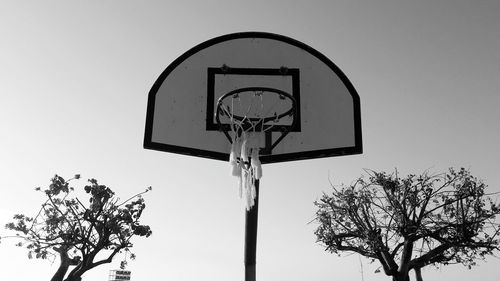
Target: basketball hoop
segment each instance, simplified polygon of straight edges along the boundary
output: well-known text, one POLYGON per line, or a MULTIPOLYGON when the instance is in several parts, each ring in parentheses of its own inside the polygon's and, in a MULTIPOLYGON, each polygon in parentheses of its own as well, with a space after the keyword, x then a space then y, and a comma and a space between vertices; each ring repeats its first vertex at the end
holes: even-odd
POLYGON ((231 144, 230 160, 232 175, 239 178, 239 192, 240 198, 244 196, 246 209, 250 210, 254 204, 256 194, 255 181, 260 179, 262 175, 261 163, 259 157, 262 151, 270 152, 288 133, 295 121, 296 102, 293 96, 282 90, 266 87, 246 87, 233 90, 219 98, 215 112, 215 118, 219 127, 231 144), (282 134, 272 143, 270 135, 271 131, 278 131, 282 134))
POLYGON ((256 281, 256 252, 260 181, 262 170, 260 163, 267 164, 357 154, 362 153, 361 115, 359 95, 347 77, 328 57, 302 42, 281 35, 262 32, 238 32, 217 37, 201 43, 188 50, 168 65, 155 82, 149 91, 144 142, 144 148, 167 152, 231 162, 232 174, 239 178, 241 196, 246 198, 244 255, 245 281, 256 281))

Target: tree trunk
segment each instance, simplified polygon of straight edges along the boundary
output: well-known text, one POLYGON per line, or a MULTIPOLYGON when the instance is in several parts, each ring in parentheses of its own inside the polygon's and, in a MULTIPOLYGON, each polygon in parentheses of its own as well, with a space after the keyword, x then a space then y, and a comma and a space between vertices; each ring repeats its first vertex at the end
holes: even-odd
POLYGON ((56 272, 51 279, 51 281, 63 281, 64 279, 64 277, 69 268, 69 263, 68 265, 61 263, 61 264, 56 272))
POLYGON ((414 268, 416 279, 416 281, 423 281, 421 273, 421 268, 419 267, 415 267, 417 268, 414 268))
POLYGON ((60 254, 60 258, 61 262, 59 267, 55 274, 53 276, 51 280, 52 281, 63 281, 66 274, 71 264, 70 259, 66 251, 66 250, 61 247, 62 248, 53 248, 60 254))
POLYGON ((407 274, 403 274, 399 272, 397 274, 392 276, 392 281, 410 281, 409 275, 407 274))
POLYGON ((61 263, 58 269, 51 279, 51 281, 81 281, 81 277, 63 279, 68 271, 70 266, 72 266, 77 265, 79 261, 78 259, 70 258, 67 252, 67 248, 63 247, 59 247, 61 248, 54 248, 54 250, 60 254, 60 257, 61 263))
POLYGON ((70 277, 64 280, 65 281, 81 281, 82 280, 81 277, 74 277, 72 278, 70 277))

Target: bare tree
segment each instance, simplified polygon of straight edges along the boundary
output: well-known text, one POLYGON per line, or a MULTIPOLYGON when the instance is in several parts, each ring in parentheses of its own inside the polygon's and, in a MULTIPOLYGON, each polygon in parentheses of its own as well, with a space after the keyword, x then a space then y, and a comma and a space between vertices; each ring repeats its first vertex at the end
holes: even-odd
POLYGON ((339 254, 344 251, 358 253, 375 261, 379 261, 385 274, 392 277, 393 281, 409 281, 409 271, 413 270, 418 281, 422 281, 421 268, 430 265, 462 264, 469 267, 476 265, 476 261, 499 250, 499 228, 494 216, 500 213, 500 205, 493 202, 489 194, 485 194, 486 185, 464 168, 459 170, 451 169, 445 173, 437 175, 424 174, 401 177, 396 173, 389 174, 382 172, 367 171, 368 179, 361 177, 349 186, 333 187, 332 194, 324 194, 315 204, 318 208, 316 215, 319 226, 315 232, 318 243, 325 245, 327 251, 339 254))
POLYGON ((57 175, 51 179, 51 183, 47 189, 36 188, 37 191, 43 192, 47 198, 34 218, 19 214, 14 216, 15 221, 7 224, 6 228, 17 232, 16 237, 22 240, 16 245, 28 248, 28 257, 44 259, 59 256, 61 264, 50 281, 79 281, 85 272, 103 264, 110 263, 115 255, 123 251, 128 251, 133 245, 130 240, 134 236, 140 236, 149 237, 152 233, 149 226, 140 224, 139 220, 145 207, 144 199, 140 195, 151 190, 150 186, 144 191, 122 202, 114 196, 114 192, 105 185, 101 185, 94 179, 89 179, 89 184, 84 187, 85 192, 89 195, 88 204, 84 204, 79 198, 71 196, 74 188, 69 185, 71 180, 80 178, 79 174, 68 181, 57 175))

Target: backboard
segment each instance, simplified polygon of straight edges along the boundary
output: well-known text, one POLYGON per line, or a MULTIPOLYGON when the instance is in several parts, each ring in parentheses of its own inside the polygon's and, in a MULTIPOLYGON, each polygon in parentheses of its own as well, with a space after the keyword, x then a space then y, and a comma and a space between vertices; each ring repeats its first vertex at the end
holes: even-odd
POLYGON ((204 42, 187 51, 169 65, 160 75, 149 92, 144 147, 148 149, 228 161, 231 143, 227 125, 218 116, 220 102, 224 99, 230 103, 242 102, 250 92, 261 98, 260 110, 272 116, 282 111, 291 116, 278 120, 266 129, 265 137, 261 142, 261 163, 268 163, 346 155, 362 153, 360 105, 359 97, 354 87, 345 75, 330 59, 304 43, 281 35, 259 32, 245 32, 225 35, 204 42), (265 109, 268 104, 274 104, 274 109, 265 109), (225 99, 227 93, 232 93, 232 99, 225 99), (269 94, 259 96, 267 89, 269 94), (294 111, 287 111, 291 105, 294 111))

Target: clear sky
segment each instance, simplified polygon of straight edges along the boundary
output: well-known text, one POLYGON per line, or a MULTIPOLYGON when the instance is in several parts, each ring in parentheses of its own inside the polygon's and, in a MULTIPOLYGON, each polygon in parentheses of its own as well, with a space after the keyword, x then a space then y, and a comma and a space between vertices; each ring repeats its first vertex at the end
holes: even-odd
MULTIPOLYGON (((266 165, 261 183, 257 261, 257 280, 368 280, 389 280, 385 275, 372 273, 378 267, 355 255, 339 257, 327 253, 315 243, 313 218, 315 210, 312 202, 330 188, 330 183, 348 183, 363 173, 362 168, 392 171, 395 167, 402 173, 418 173, 428 169, 439 172, 451 166, 464 166, 488 183, 491 191, 500 191, 499 158, 500 122, 500 2, 494 0, 404 1, 259 1, 0 1, 0 169, 1 173, 0 224, 4 225, 13 213, 34 214, 43 199, 33 189, 46 183, 56 173, 68 178, 79 172, 85 178, 96 178, 114 189, 121 198, 153 185, 153 192, 147 195, 144 222, 151 225, 154 234, 148 239, 135 239, 137 260, 130 264, 133 280, 243 280, 243 251, 244 213, 227 163, 142 149, 147 96, 152 84, 168 64, 191 47, 217 36, 238 31, 266 31, 285 35, 306 43, 326 55, 344 71, 359 93, 361 101, 364 151, 362 155, 266 165)), ((28 260, 25 250, 13 247, 13 241, 4 240, 0 245, 0 280, 50 280, 59 262, 28 260)), ((499 259, 492 258, 471 270, 456 265, 439 269, 429 268, 423 270, 424 280, 498 280, 499 259)), ((118 258, 113 264, 102 266, 85 275, 85 281, 107 280, 108 270, 118 268, 118 258)))

